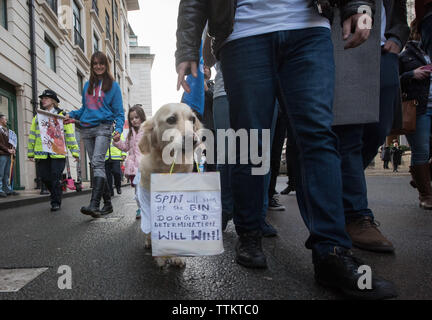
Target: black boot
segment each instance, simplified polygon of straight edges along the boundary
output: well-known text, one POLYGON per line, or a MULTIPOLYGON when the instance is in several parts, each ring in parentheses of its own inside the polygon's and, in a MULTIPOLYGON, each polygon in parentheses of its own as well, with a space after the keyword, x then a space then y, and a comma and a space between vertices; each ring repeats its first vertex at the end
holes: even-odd
POLYGON ((341 247, 334 247, 334 252, 322 257, 313 256, 315 275, 315 280, 323 286, 336 289, 351 298, 358 299, 377 300, 393 298, 397 296, 396 290, 393 284, 389 281, 376 277, 372 271, 370 276, 371 278, 370 288, 362 287, 365 283, 363 280, 367 275, 364 271, 358 274, 359 267, 366 265, 360 260, 353 256, 352 251, 341 247))
POLYGON ((90 215, 95 218, 99 218, 100 216, 100 209, 99 211, 100 201, 103 193, 106 180, 104 177, 94 177, 93 182, 92 194, 90 204, 89 206, 81 208, 81 213, 85 214, 86 215, 90 215))
POLYGON ((266 258, 262 250, 261 240, 262 238, 262 234, 260 230, 255 230, 244 233, 239 234, 239 238, 235 248, 236 252, 236 262, 239 264, 249 268, 267 268, 266 258))
POLYGON ((113 212, 113 209, 111 201, 110 189, 107 181, 106 181, 104 186, 103 197, 104 205, 102 209, 100 211, 100 215, 105 215, 109 214, 113 212))

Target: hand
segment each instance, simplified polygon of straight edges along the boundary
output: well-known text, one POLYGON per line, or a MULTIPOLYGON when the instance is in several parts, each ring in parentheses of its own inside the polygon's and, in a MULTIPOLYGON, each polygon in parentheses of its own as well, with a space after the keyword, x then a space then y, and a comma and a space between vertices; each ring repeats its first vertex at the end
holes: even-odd
POLYGON ((74 162, 78 162, 79 161, 79 157, 74 157, 74 162))
POLYGON ((190 68, 192 74, 195 78, 198 76, 197 69, 198 69, 197 64, 195 61, 184 61, 186 62, 181 62, 177 67, 178 78, 177 85, 177 92, 180 88, 181 85, 187 93, 190 93, 190 88, 185 79, 185 75, 190 68))
POLYGON ((431 71, 430 71, 426 69, 422 69, 422 67, 420 67, 414 70, 414 79, 419 80, 423 80, 429 77, 430 77, 431 71))
POLYGON ((353 29, 354 31, 349 40, 345 43, 344 49, 354 48, 358 46, 367 40, 370 34, 370 28, 368 24, 371 23, 370 17, 366 14, 362 13, 358 13, 350 17, 343 22, 343 40, 347 40, 350 36, 353 29))
POLYGON ((113 136, 113 138, 114 142, 118 142, 119 141, 121 137, 120 133, 116 131, 113 136))
POLYGON ((63 120, 67 121, 70 120, 70 116, 68 112, 65 116, 65 119, 63 120))
POLYGON ((35 159, 33 158, 28 158, 28 160, 32 161, 30 162, 35 162, 35 159))
POLYGON ((122 156, 122 161, 125 161, 126 157, 127 156, 122 156))
POLYGON ((390 53, 399 54, 401 50, 401 49, 398 44, 391 40, 387 40, 384 45, 383 48, 383 50, 390 53))

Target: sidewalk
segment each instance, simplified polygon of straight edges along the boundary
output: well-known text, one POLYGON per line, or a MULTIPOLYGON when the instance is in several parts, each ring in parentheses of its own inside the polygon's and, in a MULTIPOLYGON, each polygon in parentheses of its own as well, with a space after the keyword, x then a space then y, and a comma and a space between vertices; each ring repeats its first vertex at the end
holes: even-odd
MULTIPOLYGON (((16 191, 20 194, 17 196, 9 196, 6 198, 0 198, 0 211, 2 210, 28 205, 44 202, 50 202, 50 195, 40 195, 40 189, 34 189, 32 190, 24 190, 16 191)), ((83 182, 82 185, 83 188, 81 192, 77 192, 72 190, 68 190, 65 192, 63 192, 63 198, 67 198, 81 195, 91 193, 90 182, 83 182)), ((130 185, 129 183, 123 183, 122 187, 130 185)))

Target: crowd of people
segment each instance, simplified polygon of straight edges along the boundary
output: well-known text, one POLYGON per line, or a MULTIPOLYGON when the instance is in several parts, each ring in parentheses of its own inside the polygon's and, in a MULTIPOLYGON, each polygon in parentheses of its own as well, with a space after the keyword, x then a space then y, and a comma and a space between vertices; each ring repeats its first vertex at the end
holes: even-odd
MULTIPOLYGON (((283 192, 288 193, 295 188, 300 212, 310 232, 306 247, 311 249, 316 279, 321 285, 337 288, 351 296, 367 298, 389 298, 397 295, 393 284, 374 275, 372 289, 360 291, 356 283, 360 276, 357 271, 361 263, 350 250, 353 244, 362 249, 383 253, 394 252, 394 246, 380 231, 372 211, 368 206, 364 169, 370 164, 393 127, 395 108, 401 108, 401 99, 418 99, 417 131, 408 139, 412 152, 411 174, 420 194, 420 207, 429 210, 430 192, 429 143, 415 142, 423 135, 429 139, 431 132, 427 109, 432 107, 430 100, 430 61, 425 57, 432 54, 432 0, 416 0, 417 24, 410 29, 417 31, 421 39, 420 52, 416 54, 421 63, 413 64, 414 57, 409 59, 411 66, 404 69, 401 65, 411 44, 400 54, 407 42, 410 30, 407 24, 406 1, 337 1, 340 13, 340 26, 332 20, 338 21, 332 1, 290 1, 290 6, 283 0, 268 2, 250 0, 224 1, 220 6, 210 1, 184 0, 180 2, 178 18, 176 62, 178 77, 177 88, 183 87, 187 92, 191 89, 185 79, 186 74, 197 75, 201 34, 207 22, 213 57, 204 51, 204 59, 208 66, 216 65, 215 87, 223 79, 224 93, 215 97, 213 108, 216 127, 220 116, 229 114, 229 127, 233 129, 272 129, 272 173, 263 176, 251 174, 253 163, 230 165, 226 174, 221 170, 224 228, 231 215, 239 238, 235 248, 237 263, 250 268, 267 268, 266 258, 262 248, 262 237, 277 233, 265 220, 266 210, 282 208, 275 200, 274 180, 277 176, 280 157, 280 141, 286 137, 283 128, 285 124, 291 151, 289 155, 294 178, 283 192), (335 88, 351 96, 355 90, 359 97, 366 97, 372 93, 368 89, 371 85, 375 87, 380 102, 363 109, 362 98, 338 108, 334 105, 335 88), (361 67, 345 64, 348 57, 374 66, 381 74, 363 74, 361 67), (344 41, 344 52, 333 52, 338 41, 344 41), (405 78, 416 90, 405 94, 405 78), (334 41, 337 36, 332 37, 331 28, 342 34, 342 39, 334 41), (343 75, 341 81, 335 82, 336 70, 343 75), (355 87, 346 87, 354 77, 355 87)), ((395 145, 393 155, 395 170, 398 164, 398 149, 395 145)))
MULTIPOLYGON (((278 202, 276 187, 282 150, 285 139, 288 184, 281 194, 295 192, 301 215, 310 233, 305 245, 312 253, 316 281, 323 286, 336 288, 350 297, 369 299, 393 298, 397 295, 394 284, 373 274, 372 288, 362 289, 358 287, 360 261, 351 250, 352 246, 379 253, 391 253, 395 251, 393 244, 381 232, 368 203, 364 170, 372 161, 392 129, 395 109, 401 107, 402 101, 417 100, 417 127, 415 133, 406 134, 412 153, 410 170, 412 177, 411 185, 418 189, 421 208, 432 209, 430 146, 432 106, 431 66, 432 44, 432 0, 416 0, 417 17, 410 29, 407 24, 406 1, 391 1, 356 0, 338 1, 338 9, 333 7, 334 1, 279 0, 275 1, 243 0, 226 0, 217 3, 211 0, 181 0, 179 6, 176 55, 177 87, 191 92, 185 76, 190 73, 197 78, 202 34, 207 22, 208 27, 203 47, 205 108, 200 118, 209 130, 226 129, 271 129, 270 171, 264 175, 252 175, 253 163, 240 163, 240 150, 236 151, 236 163, 209 165, 207 169, 219 171, 221 179, 222 229, 226 229, 229 221, 233 220, 238 239, 235 249, 237 263, 248 268, 267 268, 267 260, 262 247, 262 237, 276 236, 278 232, 266 219, 268 210, 282 211, 286 208, 278 202), (368 95, 368 86, 376 84, 377 102, 368 109, 362 108, 361 101, 345 105, 341 109, 334 106, 335 89, 345 85, 336 81, 336 70, 342 73, 345 80, 353 77, 357 79, 354 90, 360 95, 368 95), (346 56, 375 64, 379 72, 371 78, 343 63, 346 56), (333 54, 336 41, 343 42, 344 52, 333 54), (216 71, 214 83, 210 79, 213 65, 216 71), (370 54, 359 53, 358 47, 370 54), (341 39, 335 40, 335 31, 341 39)), ((77 160, 79 155, 72 122, 79 119, 81 134, 92 168, 92 192, 89 205, 81 207, 81 213, 97 218, 112 212, 113 176, 117 193, 121 194, 120 162, 125 160, 125 174, 135 188, 139 181, 140 141, 144 132, 139 129, 147 117, 140 105, 130 107, 127 117, 130 129, 125 138, 122 134, 125 119, 120 88, 112 76, 107 56, 97 51, 91 58, 91 77, 84 87, 81 108, 67 113, 59 108, 59 99, 53 90, 45 90, 41 96, 41 107, 52 114, 65 116, 64 132, 67 146, 77 160)), ((52 211, 60 210, 62 193, 60 183, 66 156, 43 152, 37 116, 33 120, 29 137, 28 159, 37 160, 41 179, 50 192, 52 211)), ((3 163, 15 152, 10 146, 0 147, 0 187, 8 194, 3 163)), ((400 152, 396 141, 390 150, 386 145, 382 149, 384 169, 392 158, 395 170, 400 162, 400 152)), ((4 135, 5 117, 0 114, 0 134, 4 135)), ((139 201, 136 216, 141 218, 139 201)), ((259 137, 259 149, 263 143, 259 137)))

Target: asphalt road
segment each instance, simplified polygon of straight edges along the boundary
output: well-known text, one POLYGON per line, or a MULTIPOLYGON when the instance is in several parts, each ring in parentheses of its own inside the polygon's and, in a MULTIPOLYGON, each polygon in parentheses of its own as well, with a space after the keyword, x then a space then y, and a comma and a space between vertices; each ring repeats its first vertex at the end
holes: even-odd
MULTIPOLYGON (((149 250, 144 249, 144 243, 139 224, 135 219, 136 206, 131 187, 125 187, 121 196, 116 196, 113 200, 115 211, 108 220, 96 221, 79 213, 79 207, 88 204, 90 195, 77 196, 64 200, 62 211, 54 213, 49 211, 49 204, 42 203, 0 211, 0 269, 45 267, 50 268, 16 293, 0 293, 0 299, 100 299, 217 300, 246 299, 250 300, 307 299, 340 299, 340 295, 320 287, 314 282, 311 253, 303 246, 308 234, 298 210, 295 195, 280 196, 280 200, 288 209, 283 212, 268 212, 269 221, 279 230, 279 237, 263 239, 263 245, 268 261, 269 268, 265 270, 252 270, 243 268, 234 262, 234 246, 236 238, 233 223, 229 224, 224 236, 224 253, 218 256, 186 258, 187 264, 184 269, 169 268, 161 271, 155 264, 149 250), (64 265, 70 266, 72 273, 72 290, 60 290, 58 286, 58 268, 64 265)), ((381 226, 381 230, 395 245, 396 253, 392 255, 371 253, 359 250, 354 250, 357 255, 377 273, 395 282, 399 292, 399 299, 432 299, 432 276, 430 270, 432 263, 432 213, 418 208, 417 192, 408 185, 409 176, 369 176, 367 180, 369 191, 369 204, 381 226)), ((280 177, 277 188, 280 192, 285 186, 286 178, 280 177)))

